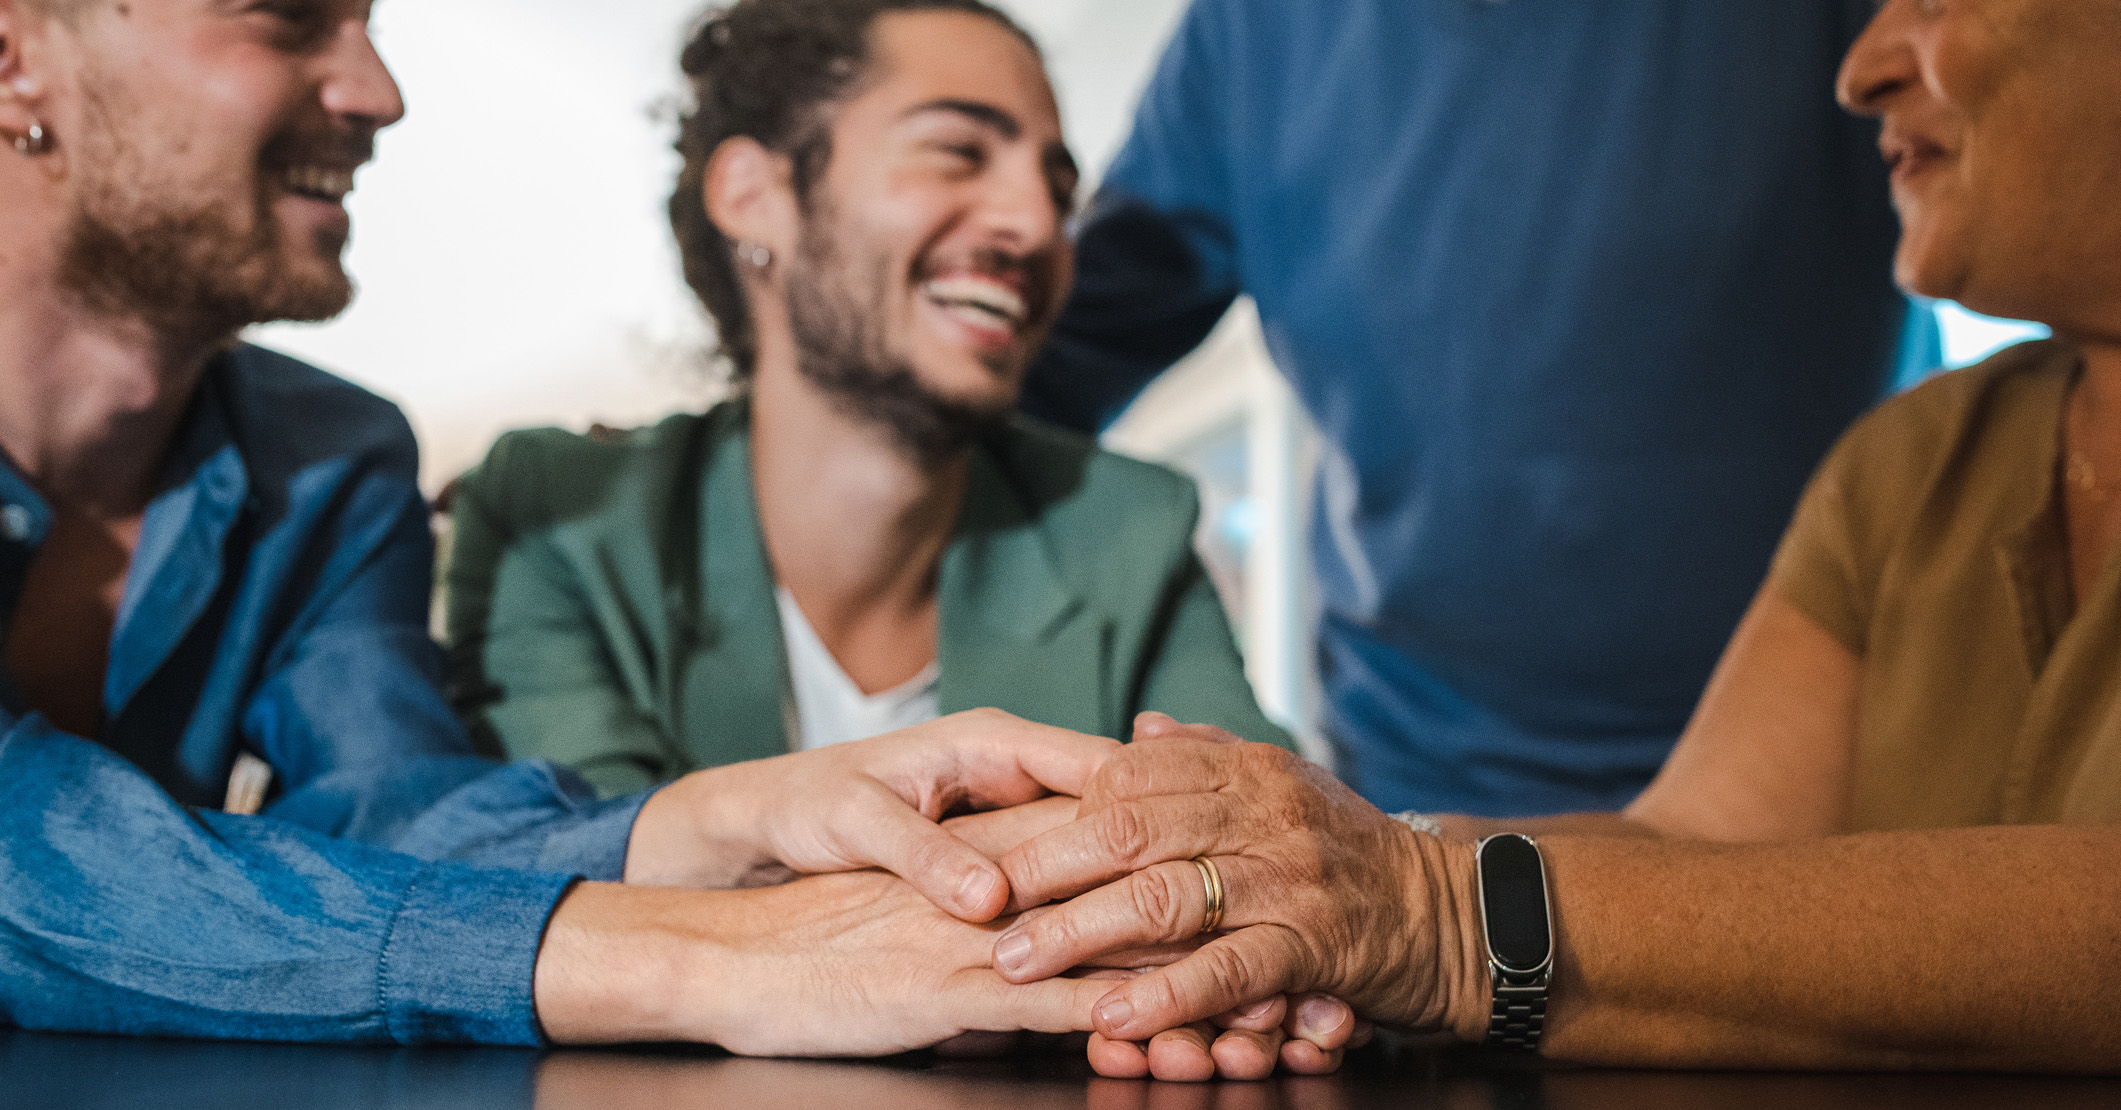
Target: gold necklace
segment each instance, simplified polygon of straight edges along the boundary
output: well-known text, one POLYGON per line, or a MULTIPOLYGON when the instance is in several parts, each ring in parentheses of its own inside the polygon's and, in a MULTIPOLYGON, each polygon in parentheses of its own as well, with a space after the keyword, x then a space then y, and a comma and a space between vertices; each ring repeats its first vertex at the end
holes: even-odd
POLYGON ((2073 448, 2069 453, 2065 467, 2065 477, 2068 483, 2082 492, 2103 501, 2119 489, 2121 485, 2102 483, 2096 471, 2086 459, 2073 448))

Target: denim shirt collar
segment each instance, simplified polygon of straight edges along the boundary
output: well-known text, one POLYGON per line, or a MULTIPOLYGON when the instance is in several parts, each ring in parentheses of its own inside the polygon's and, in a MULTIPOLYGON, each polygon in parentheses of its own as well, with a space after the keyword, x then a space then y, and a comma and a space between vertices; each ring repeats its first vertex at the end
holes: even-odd
MULTIPOLYGON (((173 653, 221 585, 224 548, 249 499, 250 477, 238 443, 225 376, 227 355, 208 366, 158 478, 159 491, 147 509, 113 631, 104 692, 105 720, 113 720, 173 653)), ((55 512, 6 455, 0 452, 0 627, 11 626, 28 568, 50 532, 55 512)), ((20 702, 10 683, 6 693, 9 701, 20 702)))

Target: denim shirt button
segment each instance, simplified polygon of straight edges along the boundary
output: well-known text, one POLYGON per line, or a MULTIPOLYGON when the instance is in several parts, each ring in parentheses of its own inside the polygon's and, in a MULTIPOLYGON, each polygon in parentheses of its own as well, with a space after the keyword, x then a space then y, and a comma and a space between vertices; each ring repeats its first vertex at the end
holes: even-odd
POLYGON ((18 504, 8 504, 0 508, 0 532, 9 542, 22 543, 29 539, 33 530, 34 522, 31 514, 27 508, 18 504))

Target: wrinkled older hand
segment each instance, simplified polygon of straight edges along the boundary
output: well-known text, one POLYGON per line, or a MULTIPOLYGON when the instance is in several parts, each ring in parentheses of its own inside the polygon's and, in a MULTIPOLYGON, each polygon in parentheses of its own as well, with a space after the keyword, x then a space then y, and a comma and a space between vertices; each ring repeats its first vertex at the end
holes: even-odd
POLYGON ((991 921, 1010 901, 1006 881, 992 858, 937 825, 951 811, 1007 808, 1055 794, 1077 795, 1088 777, 1119 746, 1115 741, 1028 722, 996 710, 975 710, 865 741, 698 771, 661 790, 644 806, 631 838, 625 878, 628 883, 723 889, 767 886, 805 875, 880 867, 902 877, 939 907, 969 922, 991 921))
MULTIPOLYGON (((1091 1035, 1088 1059, 1099 1073, 1108 1077, 1200 1081, 1216 1078, 1247 1080, 1267 1078, 1279 1066, 1296 1074, 1326 1074, 1338 1069, 1345 1049, 1366 1043, 1372 1032, 1369 1021, 1358 1018, 1346 1003, 1326 995, 1308 994, 1290 998, 1279 995, 1207 1021, 1164 1032, 1142 1045, 1091 1035)), ((1020 806, 946 821, 943 828, 996 859, 1032 838, 1068 824, 1079 816, 1076 798, 1056 797, 1020 806)), ((1112 954, 1112 962, 1136 968, 1158 967, 1189 954, 1197 945, 1191 941, 1154 950, 1112 954)), ((954 1051, 993 1056, 1009 1049, 1013 1042, 982 1037, 951 1046, 954 1051)), ((1096 977, 1128 978, 1125 972, 1108 970, 1095 973, 1096 977)))
POLYGON ((1486 1024, 1485 963, 1479 959, 1472 847, 1414 833, 1363 801, 1322 769, 1278 748, 1234 742, 1225 734, 1148 715, 1133 745, 1107 759, 1085 788, 1079 820, 1018 846, 1001 860, 1019 909, 1069 898, 1040 914, 1027 914, 997 941, 994 965, 1013 982, 1033 982, 1113 952, 1184 942, 1198 935, 1208 900, 1194 857, 1211 857, 1227 889, 1221 934, 1181 961, 1125 982, 1099 1003, 1095 1028, 1108 1040, 1141 1041, 1282 994, 1323 990, 1344 999, 1373 1020, 1478 1038, 1486 1024))

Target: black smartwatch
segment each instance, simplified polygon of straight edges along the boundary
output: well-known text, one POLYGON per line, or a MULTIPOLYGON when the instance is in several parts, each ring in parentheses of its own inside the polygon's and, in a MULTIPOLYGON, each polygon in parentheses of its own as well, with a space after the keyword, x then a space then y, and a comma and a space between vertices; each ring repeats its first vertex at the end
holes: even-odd
POLYGON ((1503 834, 1481 840, 1476 853, 1483 931, 1494 992, 1487 1047, 1535 1052, 1541 1040, 1553 967, 1553 936, 1546 878, 1542 855, 1532 838, 1516 834, 1503 834))

